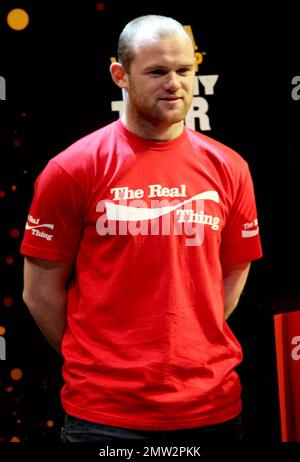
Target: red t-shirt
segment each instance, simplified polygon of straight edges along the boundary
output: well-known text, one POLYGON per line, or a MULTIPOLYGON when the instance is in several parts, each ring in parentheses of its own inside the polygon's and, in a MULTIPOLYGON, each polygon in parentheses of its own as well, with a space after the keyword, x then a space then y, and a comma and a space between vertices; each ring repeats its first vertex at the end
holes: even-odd
POLYGON ((185 128, 181 136, 168 142, 151 141, 132 134, 119 120, 81 139, 51 160, 36 181, 34 196, 21 249, 24 255, 56 261, 74 260, 75 275, 68 288, 68 326, 63 339, 62 350, 64 356, 62 402, 64 409, 75 417, 108 425, 141 430, 174 430, 213 424, 235 417, 241 411, 240 382, 234 369, 242 360, 241 346, 224 320, 222 268, 256 259, 262 256, 252 181, 247 164, 236 152, 204 135, 185 128))

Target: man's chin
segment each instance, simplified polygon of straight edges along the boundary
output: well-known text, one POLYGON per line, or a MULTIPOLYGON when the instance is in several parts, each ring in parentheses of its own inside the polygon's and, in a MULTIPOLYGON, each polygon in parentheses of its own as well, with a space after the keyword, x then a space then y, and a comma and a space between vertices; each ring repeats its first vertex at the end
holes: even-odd
POLYGON ((179 123, 185 120, 185 114, 179 114, 177 115, 173 114, 175 115, 170 115, 165 117, 164 120, 166 122, 168 122, 172 124, 179 123))
POLYGON ((145 121, 146 120, 155 125, 172 125, 184 121, 186 114, 186 112, 181 110, 182 111, 176 111, 172 110, 174 111, 158 111, 156 112, 157 113, 147 114, 146 118, 144 114, 145 121))
POLYGON ((186 115, 186 111, 178 109, 174 109, 172 110, 164 111, 160 111, 158 114, 160 120, 163 121, 174 121, 174 122, 183 120, 184 119, 186 115))

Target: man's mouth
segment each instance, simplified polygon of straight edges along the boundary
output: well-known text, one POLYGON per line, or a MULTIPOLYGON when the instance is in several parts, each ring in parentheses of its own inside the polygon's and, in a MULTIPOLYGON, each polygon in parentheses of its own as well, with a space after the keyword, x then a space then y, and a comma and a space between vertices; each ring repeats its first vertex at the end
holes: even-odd
POLYGON ((164 98, 160 98, 161 100, 168 101, 176 101, 182 99, 182 97, 166 97, 164 98))
POLYGON ((165 101, 175 101, 179 99, 183 99, 182 98, 181 96, 167 96, 164 98, 159 98, 162 99, 165 101))

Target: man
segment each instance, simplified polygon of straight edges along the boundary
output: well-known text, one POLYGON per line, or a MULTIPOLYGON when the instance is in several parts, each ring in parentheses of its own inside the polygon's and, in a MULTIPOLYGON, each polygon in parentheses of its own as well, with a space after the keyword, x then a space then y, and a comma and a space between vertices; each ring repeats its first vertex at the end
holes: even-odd
POLYGON ((124 111, 121 119, 81 139, 51 160, 37 180, 21 250, 25 257, 23 298, 37 323, 49 341, 64 357, 62 401, 66 414, 64 441, 166 441, 170 438, 203 441, 216 439, 238 441, 241 437, 241 389, 239 379, 234 369, 242 360, 241 347, 225 321, 237 304, 246 281, 251 260, 262 257, 252 181, 247 164, 238 154, 220 143, 184 127, 184 119, 192 101, 194 76, 194 48, 191 40, 180 23, 171 18, 151 15, 137 18, 126 25, 119 39, 119 61, 111 65, 112 80, 123 91, 124 111))

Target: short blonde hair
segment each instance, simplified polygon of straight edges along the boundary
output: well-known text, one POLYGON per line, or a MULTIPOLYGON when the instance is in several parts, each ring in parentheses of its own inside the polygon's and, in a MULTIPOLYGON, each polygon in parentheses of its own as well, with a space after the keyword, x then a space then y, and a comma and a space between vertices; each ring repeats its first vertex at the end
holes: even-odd
POLYGON ((134 47, 139 35, 143 37, 148 36, 155 38, 159 38, 173 36, 179 34, 183 34, 192 42, 191 38, 185 30, 182 24, 173 18, 159 15, 146 15, 135 18, 125 26, 120 35, 118 43, 118 60, 128 73, 134 57, 134 47))

